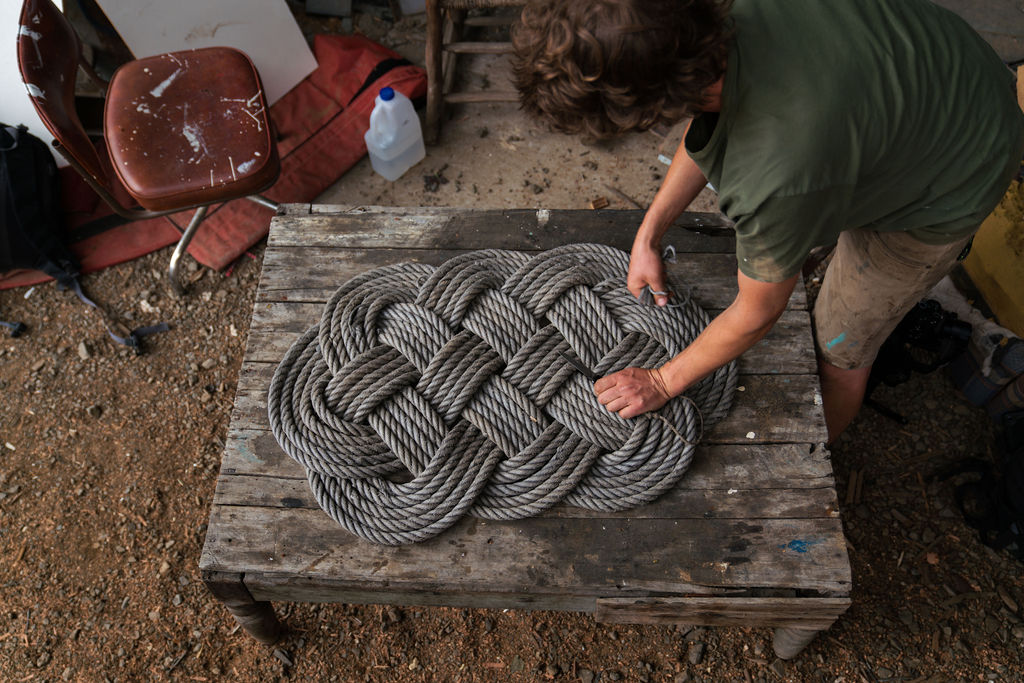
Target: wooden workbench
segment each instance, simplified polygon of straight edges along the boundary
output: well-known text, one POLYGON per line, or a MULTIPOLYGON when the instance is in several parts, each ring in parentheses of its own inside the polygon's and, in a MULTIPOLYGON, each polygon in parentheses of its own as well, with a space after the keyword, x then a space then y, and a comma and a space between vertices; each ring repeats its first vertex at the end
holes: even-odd
MULTIPOLYGON (((386 264, 411 260, 437 264, 465 250, 492 248, 542 250, 573 242, 600 242, 628 250, 642 214, 636 211, 481 210, 290 205, 272 223, 248 341, 200 565, 205 582, 252 636, 273 643, 281 629, 270 605, 272 601, 319 601, 586 611, 602 622, 773 626, 779 656, 794 656, 819 630, 827 628, 849 605, 851 577, 828 450, 805 294, 799 283, 787 310, 767 338, 740 359, 740 387, 729 416, 705 434, 691 468, 675 489, 653 504, 624 513, 599 513, 562 506, 535 518, 506 524, 467 518, 429 542, 395 548, 375 545, 344 531, 314 502, 303 468, 280 449, 268 427, 267 392, 274 369, 293 341, 318 319, 329 294, 355 274, 386 264)), ((678 249, 677 279, 693 287, 693 296, 712 316, 732 302, 736 289, 734 241, 729 231, 707 229, 709 215, 686 214, 665 238, 678 249)))

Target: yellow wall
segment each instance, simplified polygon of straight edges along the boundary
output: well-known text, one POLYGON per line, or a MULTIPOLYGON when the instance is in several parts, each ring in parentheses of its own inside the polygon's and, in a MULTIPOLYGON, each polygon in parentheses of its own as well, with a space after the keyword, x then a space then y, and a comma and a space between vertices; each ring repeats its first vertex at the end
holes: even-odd
POLYGON ((981 226, 974 240, 972 249, 964 264, 966 270, 1002 326, 1009 329, 1019 336, 1024 337, 1024 183, 1014 182, 1000 204, 981 226))

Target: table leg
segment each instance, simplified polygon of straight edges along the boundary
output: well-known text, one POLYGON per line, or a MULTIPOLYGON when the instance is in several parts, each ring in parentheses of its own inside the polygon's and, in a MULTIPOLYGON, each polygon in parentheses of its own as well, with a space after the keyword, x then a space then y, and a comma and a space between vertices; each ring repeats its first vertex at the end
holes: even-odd
POLYGON ((274 613, 271 603, 266 601, 256 601, 245 586, 242 580, 243 575, 239 573, 205 571, 202 576, 206 586, 217 599, 222 602, 239 625, 252 637, 263 644, 271 645, 280 640, 283 632, 282 625, 274 613))
POLYGON ((776 655, 782 659, 790 659, 798 655, 820 631, 820 629, 809 629, 794 627, 776 627, 773 633, 773 648, 776 655))

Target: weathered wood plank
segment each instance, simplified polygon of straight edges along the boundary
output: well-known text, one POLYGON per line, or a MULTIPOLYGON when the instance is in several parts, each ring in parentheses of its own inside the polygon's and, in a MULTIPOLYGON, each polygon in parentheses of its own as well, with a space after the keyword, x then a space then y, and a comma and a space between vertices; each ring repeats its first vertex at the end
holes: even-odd
MULTIPOLYGON (((414 546, 386 547, 372 544, 345 531, 319 509, 218 506, 213 507, 200 569, 329 579, 359 590, 431 591, 456 595, 465 591, 536 594, 575 594, 611 597, 650 595, 650 584, 665 593, 673 582, 708 586, 754 588, 794 588, 840 595, 848 594, 851 577, 839 519, 738 520, 582 519, 530 518, 511 524, 464 518, 444 534, 414 546)), ((256 600, 265 598, 254 590, 256 600)))
MULTIPOLYGON (((316 247, 302 248, 278 248, 267 249, 264 259, 261 283, 261 300, 314 301, 308 298, 318 292, 316 300, 326 302, 335 290, 354 276, 375 268, 396 263, 413 262, 436 266, 453 257, 469 251, 448 248, 429 251, 409 248, 381 249, 350 248, 346 249, 316 247)), ((736 294, 735 257, 730 254, 688 254, 668 268, 682 285, 690 287, 695 300, 704 307, 721 309, 730 304, 736 294)), ((794 302, 799 306, 801 302, 795 298, 794 302)))
MULTIPOLYGON (((596 602, 594 596, 545 594, 539 595, 498 593, 494 591, 476 592, 464 591, 455 596, 445 593, 425 591, 399 591, 389 587, 381 587, 375 590, 358 590, 347 587, 345 583, 326 578, 310 579, 304 576, 251 573, 245 577, 248 589, 262 600, 283 600, 309 602, 335 601, 350 604, 380 604, 438 606, 452 606, 457 600, 457 606, 463 607, 538 610, 561 610, 583 612, 595 612, 596 602)), ((674 581, 667 586, 651 585, 629 587, 635 590, 643 590, 650 594, 658 594, 664 587, 670 594, 695 596, 733 596, 744 597, 751 592, 738 588, 706 586, 674 581)))
MULTIPOLYGON (((265 254, 260 286, 257 301, 326 302, 337 288, 356 275, 380 266, 405 262, 415 262, 437 265, 469 250, 452 248, 444 248, 430 251, 412 248, 388 248, 270 247, 265 254)), ((735 255, 720 253, 680 253, 676 264, 669 264, 668 269, 681 285, 687 288, 695 301, 707 310, 721 310, 733 302, 737 289, 735 255)), ((799 282, 789 302, 790 310, 806 310, 806 292, 799 282)))
MULTIPOLYGON (((696 451, 690 469, 676 487, 688 490, 724 490, 739 488, 774 490, 781 489, 808 489, 834 487, 829 452, 823 448, 809 448, 806 444, 736 445, 701 444, 696 451)), ((221 476, 274 477, 306 481, 305 470, 281 449, 269 429, 238 429, 233 426, 228 433, 221 469, 221 476)))
MULTIPOLYGON (((565 210, 525 209, 463 210, 446 207, 341 207, 339 212, 286 214, 273 217, 268 245, 272 247, 284 246, 352 248, 390 248, 397 247, 433 250, 448 249, 455 245, 464 249, 500 248, 507 249, 543 250, 570 243, 597 242, 629 250, 644 213, 639 210, 565 210)), ((678 219, 666 234, 664 244, 672 244, 680 254, 703 252, 734 253, 735 237, 720 215, 687 213, 678 219)))
MULTIPOLYGON (((481 42, 483 41, 460 41, 446 44, 443 49, 450 52, 458 54, 511 54, 513 51, 512 43, 507 41, 481 42)), ((446 100, 451 102, 451 95, 446 95, 446 100)), ((517 98, 510 101, 518 101, 518 96, 517 98)))
POLYGON ((848 598, 683 597, 679 598, 600 598, 596 600, 595 620, 602 623, 685 624, 716 626, 751 626, 794 627, 823 630, 829 627, 852 604, 848 598))
MULTIPOLYGON (((809 316, 806 311, 786 310, 766 337, 742 356, 739 361, 741 373, 799 374, 816 373, 817 367, 809 325, 809 316)), ((324 304, 303 302, 259 302, 254 307, 246 357, 247 361, 278 363, 296 339, 320 319, 324 304)), ((709 311, 710 316, 718 311, 709 311)))
MULTIPOLYGON (((747 375, 739 377, 743 391, 737 391, 729 414, 720 422, 709 429, 702 439, 708 443, 824 443, 827 439, 817 375, 747 375)), ((232 426, 239 429, 265 428, 269 422, 266 413, 266 393, 276 366, 272 363, 243 363, 236 392, 232 426)), ((594 398, 594 410, 603 410, 594 398)))
POLYGON ((590 613, 595 611, 595 597, 586 595, 568 595, 463 591, 456 594, 444 591, 398 590, 382 585, 375 588, 356 589, 319 577, 314 581, 305 580, 302 576, 285 576, 250 573, 245 578, 247 587, 258 599, 273 602, 334 602, 348 604, 377 604, 402 606, 453 607, 492 609, 552 610, 590 613))
MULTIPOLYGON (((693 490, 680 487, 667 493, 654 503, 623 512, 603 513, 565 505, 554 506, 541 516, 559 518, 704 519, 803 519, 839 516, 836 491, 831 488, 776 489, 772 490, 743 488, 693 490)), ((289 508, 320 509, 305 479, 262 476, 232 476, 223 474, 218 480, 214 500, 214 505, 251 506, 289 508)), ((737 482, 738 487, 748 486, 747 482, 737 482)))

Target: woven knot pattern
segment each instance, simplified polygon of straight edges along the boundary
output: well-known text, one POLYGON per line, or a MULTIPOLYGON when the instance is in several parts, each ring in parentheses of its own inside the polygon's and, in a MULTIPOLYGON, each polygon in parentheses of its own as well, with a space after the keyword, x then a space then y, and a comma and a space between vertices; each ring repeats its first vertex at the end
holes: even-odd
POLYGON ((379 544, 396 545, 425 540, 443 531, 467 514, 494 521, 530 517, 560 502, 599 511, 623 510, 652 501, 675 484, 686 470, 703 429, 726 414, 736 385, 736 363, 721 369, 652 416, 624 420, 598 404, 591 382, 564 358, 574 355, 600 376, 631 366, 655 367, 679 353, 708 324, 707 314, 691 301, 665 309, 642 304, 624 288, 629 255, 608 246, 579 244, 535 254, 487 249, 454 257, 437 268, 413 262, 384 267, 357 276, 336 291, 326 305, 321 320, 294 343, 275 372, 268 397, 272 431, 284 450, 306 468, 313 493, 322 508, 349 531, 379 544))

